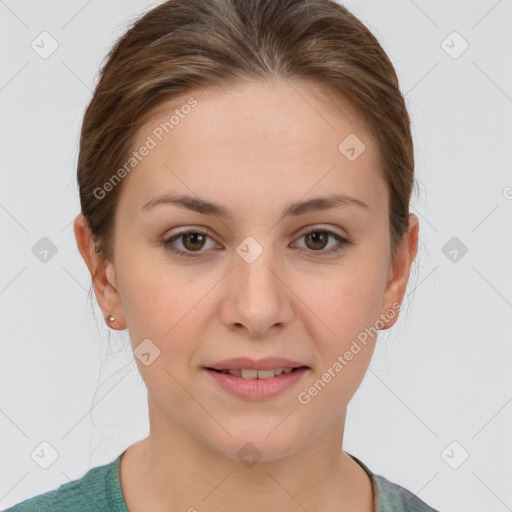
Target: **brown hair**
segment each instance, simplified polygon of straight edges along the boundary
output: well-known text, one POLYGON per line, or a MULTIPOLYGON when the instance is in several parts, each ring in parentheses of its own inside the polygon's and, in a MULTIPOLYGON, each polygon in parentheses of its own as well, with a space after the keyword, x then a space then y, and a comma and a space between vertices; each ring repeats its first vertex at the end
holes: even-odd
POLYGON ((114 218, 122 183, 110 189, 106 199, 98 198, 94 191, 103 186, 126 161, 137 131, 161 107, 210 84, 229 86, 239 79, 267 80, 273 77, 309 80, 346 98, 365 121, 378 144, 383 176, 388 185, 390 201, 389 219, 392 257, 408 228, 409 202, 414 179, 414 159, 409 117, 393 65, 374 35, 344 7, 332 0, 168 0, 136 20, 110 51, 101 69, 99 82, 85 113, 81 133, 77 175, 82 211, 103 261, 113 257, 114 218))

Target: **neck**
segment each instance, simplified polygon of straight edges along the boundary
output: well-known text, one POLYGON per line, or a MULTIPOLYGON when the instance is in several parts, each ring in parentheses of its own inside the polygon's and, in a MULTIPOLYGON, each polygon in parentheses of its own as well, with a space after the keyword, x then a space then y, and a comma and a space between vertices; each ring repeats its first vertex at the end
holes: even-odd
MULTIPOLYGON (((342 450, 345 412, 314 441, 294 451, 272 458, 267 458, 255 448, 246 447, 247 453, 254 454, 253 461, 222 453, 169 419, 156 407, 150 409, 150 436, 128 448, 121 461, 121 484, 124 496, 130 512, 150 509, 156 512, 160 510, 184 510, 192 512, 203 509, 213 512, 229 509, 256 512, 267 509, 289 512, 301 510, 325 510, 341 512, 368 512, 373 510, 371 481, 362 468, 342 450)), ((236 447, 243 447, 245 442, 239 442, 236 447)))

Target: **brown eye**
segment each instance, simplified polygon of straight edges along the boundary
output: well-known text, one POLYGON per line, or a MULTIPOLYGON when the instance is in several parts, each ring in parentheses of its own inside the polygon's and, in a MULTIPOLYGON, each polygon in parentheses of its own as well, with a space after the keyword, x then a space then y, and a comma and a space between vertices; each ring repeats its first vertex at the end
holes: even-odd
POLYGON ((174 253, 185 256, 193 256, 201 254, 207 252, 206 250, 202 250, 206 245, 208 239, 213 241, 210 236, 203 232, 195 230, 188 230, 176 234, 163 242, 164 247, 174 253), (179 241, 182 248, 176 247, 179 241))
POLYGON ((306 244, 310 249, 315 250, 320 250, 324 249, 328 242, 329 236, 326 232, 311 232, 305 236, 306 244))
POLYGON ((192 251, 196 251, 201 249, 204 245, 206 238, 202 233, 191 232, 181 235, 184 247, 188 250, 192 251))
POLYGON ((305 245, 309 252, 316 252, 322 255, 327 255, 339 252, 347 246, 354 244, 349 239, 345 238, 330 230, 322 230, 318 229, 304 234, 301 238, 305 240, 305 245), (329 239, 334 239, 337 243, 327 249, 325 249, 329 244, 329 239))

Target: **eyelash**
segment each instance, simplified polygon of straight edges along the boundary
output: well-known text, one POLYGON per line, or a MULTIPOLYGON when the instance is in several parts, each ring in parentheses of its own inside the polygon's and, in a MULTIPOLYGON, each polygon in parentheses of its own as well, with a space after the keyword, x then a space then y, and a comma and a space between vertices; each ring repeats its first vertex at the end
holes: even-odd
MULTIPOLYGON (((347 246, 353 245, 353 242, 332 231, 325 229, 314 229, 302 234, 298 240, 299 240, 308 235, 314 233, 319 233, 326 234, 339 242, 339 245, 333 248, 326 250, 320 250, 316 251, 312 250, 308 250, 309 252, 324 255, 336 254, 341 251, 347 246)), ((179 249, 173 248, 172 243, 181 237, 190 234, 200 234, 211 239, 211 237, 204 231, 198 229, 188 230, 182 231, 163 241, 163 244, 165 248, 178 255, 186 257, 199 257, 204 251, 183 251, 179 249)))

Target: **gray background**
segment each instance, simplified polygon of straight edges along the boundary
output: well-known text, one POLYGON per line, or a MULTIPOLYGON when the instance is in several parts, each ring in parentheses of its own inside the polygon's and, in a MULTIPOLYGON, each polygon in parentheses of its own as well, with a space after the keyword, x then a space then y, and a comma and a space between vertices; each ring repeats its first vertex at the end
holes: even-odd
MULTIPOLYGON (((432 506, 447 512, 512 511, 512 346, 510 342, 512 327, 512 175, 510 164, 512 125, 512 1, 351 0, 344 3, 375 33, 394 63, 412 116, 419 190, 413 197, 412 210, 420 219, 420 246, 401 317, 393 329, 382 332, 369 371, 349 407, 344 448, 367 464, 373 471, 411 490, 432 506)), ((129 445, 148 434, 146 391, 133 359, 127 333, 109 332, 95 300, 89 301, 90 277, 76 247, 71 222, 80 210, 75 178, 80 122, 96 82, 101 60, 129 22, 156 3, 142 0, 0 1, 0 108, 1 150, 0 224, 2 244, 0 272, 1 343, 0 378, 0 509, 83 476, 89 468, 108 463, 129 445), (59 43, 56 51, 44 60, 30 45, 45 30, 59 43), (42 442, 49 442, 59 457, 45 470, 33 453, 53 450, 42 442), (58 250, 41 261, 41 238, 47 237, 58 250)))

